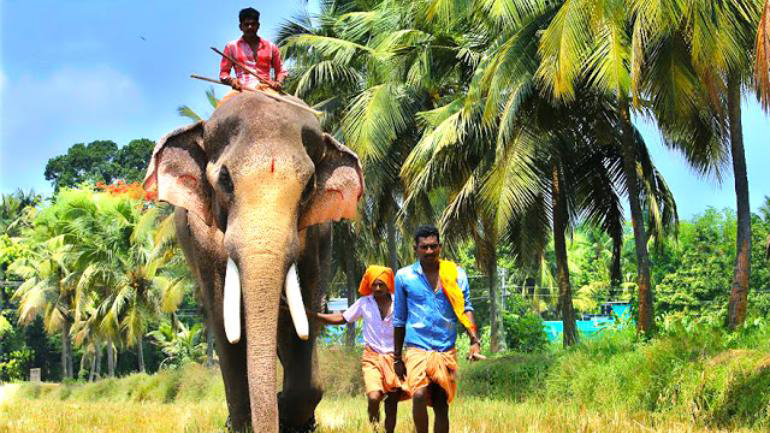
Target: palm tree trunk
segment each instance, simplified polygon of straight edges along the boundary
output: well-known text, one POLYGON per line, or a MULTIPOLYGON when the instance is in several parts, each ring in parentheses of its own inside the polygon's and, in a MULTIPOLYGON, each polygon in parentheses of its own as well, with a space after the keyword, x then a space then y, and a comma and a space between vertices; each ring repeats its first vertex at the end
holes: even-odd
POLYGON ((389 257, 389 266, 395 273, 398 269, 398 255, 396 237, 396 229, 394 220, 394 216, 388 219, 387 224, 387 242, 389 257))
POLYGON ((486 216, 482 216, 483 237, 475 236, 475 240, 478 252, 477 257, 481 258, 480 263, 487 277, 489 287, 490 317, 490 351, 495 353, 501 350, 504 343, 504 337, 501 337, 501 333, 498 300, 497 261, 497 239, 494 221, 486 216))
POLYGON ((621 261, 622 255, 622 236, 618 239, 614 238, 612 240, 613 245, 612 258, 610 269, 610 288, 609 295, 610 301, 615 300, 615 298, 621 291, 621 286, 623 281, 621 261))
POLYGON ((559 289, 559 310, 561 314, 563 323, 563 345, 567 347, 575 344, 578 340, 575 312, 573 308, 565 234, 567 226, 567 216, 565 200, 562 189, 562 181, 557 163, 553 161, 552 166, 552 192, 554 247, 557 266, 557 274, 559 289))
POLYGON ((101 343, 98 343, 96 347, 94 370, 94 380, 97 380, 101 378, 102 351, 101 343))
POLYGON ((91 366, 88 381, 90 382, 94 382, 96 373, 97 355, 98 350, 99 352, 98 343, 95 343, 94 346, 94 352, 92 356, 91 362, 91 366))
POLYGON ((79 368, 78 374, 76 378, 79 380, 81 379, 81 375, 85 375, 86 367, 87 356, 87 352, 85 350, 80 359, 79 368))
POLYGON ((108 377, 115 377, 115 355, 112 342, 108 341, 106 347, 107 353, 107 357, 108 377))
POLYGON ((498 300, 497 279, 497 271, 496 260, 497 258, 495 246, 492 246, 492 256, 489 260, 487 268, 487 275, 489 286, 490 308, 490 351, 495 353, 501 350, 502 342, 500 329, 499 310, 497 300, 498 300))
POLYGON ((637 259, 637 272, 639 315, 637 326, 638 331, 648 335, 652 333, 654 329, 652 296, 649 259, 647 247, 647 237, 640 199, 640 193, 636 168, 637 164, 637 155, 632 123, 630 116, 628 98, 624 95, 618 95, 618 108, 622 131, 622 142, 623 166, 626 183, 634 233, 635 246, 637 259))
POLYGON ((65 318, 62 330, 62 377, 65 379, 73 379, 73 373, 72 348, 70 332, 72 324, 68 318, 65 318))
POLYGON ((100 347, 100 349, 97 356, 96 373, 96 378, 97 380, 102 378, 101 369, 102 369, 103 359, 103 351, 100 347))
POLYGON ((145 364, 143 349, 143 338, 141 334, 138 338, 137 346, 138 364, 139 372, 146 373, 145 364))
POLYGON ((737 205, 737 247, 733 279, 728 311, 728 329, 733 330, 745 321, 747 309, 751 263, 751 218, 746 164, 742 130, 740 99, 741 95, 740 80, 734 73, 728 77, 728 111, 732 159, 734 174, 737 205))

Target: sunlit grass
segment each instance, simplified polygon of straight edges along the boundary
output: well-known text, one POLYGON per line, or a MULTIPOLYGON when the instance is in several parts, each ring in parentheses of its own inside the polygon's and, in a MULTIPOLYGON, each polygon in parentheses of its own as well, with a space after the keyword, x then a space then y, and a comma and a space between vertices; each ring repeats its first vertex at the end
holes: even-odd
POLYGON ((197 433, 221 431, 226 419, 226 408, 224 403, 171 404, 126 402, 88 402, 60 401, 43 399, 33 400, 21 398, 12 400, 0 405, 0 433, 28 433, 59 432, 63 433, 88 432, 124 432, 128 433, 153 432, 180 432, 197 433))
MULTIPOLYGON (((0 432, 17 433, 59 432, 64 433, 87 432, 222 432, 226 416, 225 403, 193 403, 81 402, 38 399, 15 398, 0 405, 0 432)), ((680 421, 653 416, 648 413, 630 414, 622 412, 596 412, 569 405, 530 402, 517 404, 505 401, 470 398, 459 398, 450 408, 452 431, 456 433, 497 433, 510 432, 533 433, 644 433, 759 432, 751 429, 710 429, 680 421)), ((324 399, 317 409, 318 433, 357 433, 374 431, 367 423, 364 397, 324 399)), ((411 423, 411 402, 400 403, 397 432, 414 433, 411 423)))

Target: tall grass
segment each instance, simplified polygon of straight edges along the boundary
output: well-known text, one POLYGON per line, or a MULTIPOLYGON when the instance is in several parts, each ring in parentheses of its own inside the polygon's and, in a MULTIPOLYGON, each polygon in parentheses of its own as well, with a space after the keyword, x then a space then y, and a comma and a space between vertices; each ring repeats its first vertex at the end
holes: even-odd
MULTIPOLYGON (((662 335, 650 341, 639 340, 632 330, 611 332, 570 349, 531 354, 505 354, 480 363, 460 362, 458 398, 451 408, 454 432, 651 432, 770 431, 770 330, 764 325, 750 326, 730 335, 711 327, 674 326, 664 329, 662 335)), ((41 431, 111 431, 115 425, 121 431, 220 431, 226 417, 223 386, 218 370, 191 364, 177 370, 163 371, 154 375, 138 374, 86 384, 22 384, 13 400, 0 406, 0 432, 41 431), (166 413, 165 419, 157 423, 145 423, 146 417, 166 413), (122 427, 141 415, 137 429, 122 427), (72 422, 60 421, 71 415, 72 422)), ((368 431, 359 362, 361 351, 327 347, 320 352, 321 377, 326 386, 325 396, 316 413, 323 432, 342 433, 368 431)), ((411 432, 411 403, 400 404, 398 431, 411 432)))
POLYGON ((669 330, 662 336, 647 342, 637 340, 633 331, 616 332, 596 340, 583 343, 577 348, 562 355, 548 372, 543 399, 551 401, 578 402, 588 407, 629 412, 643 411, 666 416, 670 418, 713 426, 743 426, 757 428, 767 431, 770 427, 770 336, 766 325, 730 334, 716 328, 689 329, 678 327, 669 330))

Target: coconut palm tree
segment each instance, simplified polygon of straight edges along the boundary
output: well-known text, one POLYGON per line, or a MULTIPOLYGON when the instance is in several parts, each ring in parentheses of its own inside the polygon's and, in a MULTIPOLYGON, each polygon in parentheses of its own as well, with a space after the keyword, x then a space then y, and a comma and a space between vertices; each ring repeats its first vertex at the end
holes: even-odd
MULTIPOLYGON (((292 73, 286 87, 296 95, 324 112, 321 122, 323 127, 339 137, 361 157, 368 190, 361 208, 362 222, 355 225, 355 233, 368 239, 386 239, 386 243, 364 242, 358 250, 365 261, 385 263, 397 270, 399 266, 399 251, 407 246, 408 232, 412 224, 397 220, 397 215, 402 211, 403 191, 399 177, 400 165, 417 139, 414 114, 419 104, 427 103, 426 94, 409 74, 408 68, 394 52, 398 46, 417 32, 409 30, 413 6, 408 2, 383 1, 367 5, 354 2, 323 2, 319 17, 300 16, 284 24, 279 32, 278 42, 292 66, 292 73)), ((409 212, 428 219, 431 212, 425 212, 427 197, 422 197, 422 204, 409 212)), ((334 242, 337 247, 345 244, 334 242)))
MULTIPOLYGON (((682 148, 699 140, 710 144, 714 143, 718 127, 708 122, 713 119, 698 112, 700 93, 692 89, 697 86, 692 64, 680 40, 670 40, 664 45, 655 45, 650 28, 660 24, 660 17, 671 12, 678 2, 656 1, 654 5, 639 1, 596 2, 585 0, 567 0, 553 3, 552 18, 539 41, 539 52, 541 59, 537 75, 548 96, 558 101, 573 101, 576 96, 576 89, 587 86, 611 99, 623 136, 623 167, 631 214, 637 260, 637 274, 639 297, 639 319, 636 325, 641 332, 650 333, 653 328, 652 293, 647 246, 649 232, 644 221, 641 185, 635 181, 638 168, 638 148, 635 143, 631 111, 652 116, 664 130, 667 141, 671 146, 682 148), (690 108, 691 117, 679 116, 680 122, 671 121, 682 107, 690 108)), ((702 153, 693 159, 703 167, 713 167, 715 159, 711 153, 702 153)))
POLYGON ((559 3, 559 7, 541 38, 539 51, 542 59, 537 75, 545 89, 555 100, 574 101, 576 84, 583 79, 615 99, 623 140, 623 165, 631 213, 637 257, 639 300, 639 310, 638 329, 646 334, 653 331, 652 295, 647 244, 647 233, 644 226, 639 187, 636 181, 636 150, 634 144, 630 110, 631 106, 631 73, 629 62, 632 50, 630 36, 627 30, 631 21, 624 2, 600 5, 580 0, 567 0, 559 3))
POLYGON ((3 194, 0 200, 0 233, 6 234, 12 237, 20 235, 23 228, 28 227, 35 207, 39 205, 42 201, 42 196, 31 191, 26 193, 20 189, 12 194, 3 194))
POLYGON ((279 32, 278 42, 293 65, 292 77, 287 84, 287 88, 301 98, 323 111, 322 126, 339 137, 361 157, 367 186, 364 208, 367 229, 386 239, 386 250, 377 248, 369 256, 398 269, 398 243, 406 237, 399 234, 396 217, 399 211, 402 194, 399 178, 400 163, 416 139, 413 117, 417 97, 416 90, 404 78, 404 70, 393 57, 392 48, 397 42, 391 35, 401 34, 409 21, 410 5, 402 2, 379 2, 368 8, 358 8, 355 2, 324 2, 319 17, 300 16, 284 24, 279 32))
POLYGON ((72 378, 74 374, 71 333, 76 303, 76 291, 71 274, 75 259, 71 245, 68 241, 66 206, 68 200, 75 198, 75 194, 71 191, 66 190, 61 192, 52 205, 42 210, 35 216, 32 227, 24 232, 24 239, 29 251, 11 264, 8 271, 22 277, 24 281, 14 294, 12 298, 18 302, 19 322, 23 324, 30 323, 37 315, 43 318, 46 331, 50 334, 61 332, 62 340, 62 378, 72 378))
MULTIPOLYGON (((560 107, 540 97, 541 87, 535 76, 539 66, 538 47, 539 34, 548 28, 558 11, 558 4, 526 0, 512 4, 490 1, 453 8, 466 3, 433 1, 427 10, 439 19, 451 23, 464 13, 486 48, 466 94, 424 116, 429 125, 425 137, 410 157, 404 171, 410 185, 419 188, 428 187, 430 165, 435 165, 434 176, 439 175, 451 184, 454 173, 464 180, 456 183, 455 202, 463 218, 470 216, 475 190, 485 192, 487 208, 501 228, 509 224, 508 236, 515 246, 523 244, 545 248, 544 236, 529 236, 548 230, 549 222, 543 218, 532 218, 532 206, 551 216, 556 243, 562 245, 567 223, 581 214, 600 226, 615 239, 617 264, 622 243, 623 214, 617 196, 628 189, 618 181, 633 182, 655 234, 661 233, 676 221, 675 205, 665 183, 651 164, 638 134, 632 129, 632 143, 640 158, 630 180, 623 175, 619 136, 612 131, 622 130, 613 111, 613 100, 582 91, 579 103, 560 107), (579 147, 584 172, 593 174, 580 182, 580 169, 572 167, 580 158, 563 150, 579 147), (450 163, 449 158, 471 165, 465 168, 450 163), (486 151, 470 150, 480 146, 488 146, 486 151), (530 228, 523 228, 520 221, 526 221, 530 228), (484 154, 494 156, 484 163, 484 154), (563 195, 557 186, 567 187, 563 195), (560 182, 570 172, 570 180, 560 182), (566 218, 562 208, 570 209, 566 218), (523 145, 534 140, 538 145, 523 145), (491 148, 485 143, 497 141, 491 148), (548 149, 540 153, 531 150, 548 149), (498 169, 488 168, 497 164, 498 169)), ((557 246, 561 300, 569 299, 570 290, 566 252, 557 246)), ((569 302, 562 301, 565 316, 572 315, 569 302)), ((574 340, 568 329, 565 338, 569 344, 574 340)), ((530 259, 527 268, 540 261, 530 259)))
MULTIPOLYGON (((762 0, 732 0, 720 1, 634 2, 633 8, 637 16, 638 28, 645 45, 637 58, 641 87, 640 91, 656 96, 660 109, 659 122, 665 136, 672 130, 679 132, 686 127, 692 129, 689 118, 704 119, 713 125, 713 140, 687 140, 678 145, 696 168, 702 168, 705 162, 715 165, 722 163, 729 157, 732 163, 737 205, 737 252, 727 319, 728 328, 733 329, 745 320, 749 287, 751 243, 751 221, 748 184, 741 118, 741 90, 751 85, 753 60, 749 47, 753 42, 762 11, 762 0), (670 55, 684 56, 689 64, 672 74, 672 68, 665 66, 670 55), (672 75, 680 79, 674 82, 672 75)), ((756 65, 761 65, 759 56, 756 65)))
POLYGON ((142 212, 135 201, 125 197, 113 198, 104 210, 105 220, 114 221, 107 237, 113 241, 113 247, 123 253, 115 255, 111 265, 115 272, 110 293, 101 301, 110 308, 105 315, 105 323, 121 334, 127 346, 137 348, 139 370, 145 372, 143 348, 143 339, 151 322, 156 319, 162 310, 174 311, 181 301, 179 288, 184 279, 171 279, 162 274, 163 266, 170 260, 167 254, 160 255, 154 243, 154 230, 159 221, 165 216, 160 208, 150 208, 142 212))

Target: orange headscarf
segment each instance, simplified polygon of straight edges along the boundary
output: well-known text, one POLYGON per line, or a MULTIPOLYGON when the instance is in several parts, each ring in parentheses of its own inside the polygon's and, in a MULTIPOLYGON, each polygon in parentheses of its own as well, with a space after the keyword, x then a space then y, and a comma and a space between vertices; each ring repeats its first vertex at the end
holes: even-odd
POLYGON ((359 286, 359 293, 363 296, 367 296, 372 294, 372 290, 371 286, 374 281, 379 278, 381 280, 386 284, 390 293, 393 294, 395 289, 394 280, 394 274, 392 268, 376 265, 368 266, 359 286))

